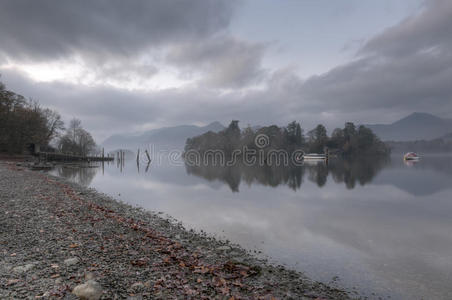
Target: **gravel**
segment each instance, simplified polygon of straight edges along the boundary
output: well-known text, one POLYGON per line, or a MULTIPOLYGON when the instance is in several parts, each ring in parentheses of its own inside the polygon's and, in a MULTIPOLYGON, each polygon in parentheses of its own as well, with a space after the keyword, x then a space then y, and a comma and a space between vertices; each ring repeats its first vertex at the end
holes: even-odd
POLYGON ((117 201, 92 189, 87 189, 62 179, 0 160, 0 256, 0 299, 79 299, 75 294, 84 299, 283 299, 350 299, 346 293, 307 278, 301 274, 280 266, 275 266, 253 256, 241 248, 200 233, 184 229, 180 223, 163 218, 157 213, 142 210, 117 201))

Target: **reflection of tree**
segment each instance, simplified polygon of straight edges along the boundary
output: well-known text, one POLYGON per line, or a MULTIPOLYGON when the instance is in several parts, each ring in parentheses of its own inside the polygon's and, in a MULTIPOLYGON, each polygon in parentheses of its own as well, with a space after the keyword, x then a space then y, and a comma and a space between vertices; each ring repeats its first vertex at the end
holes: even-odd
POLYGON ((357 182, 362 185, 369 183, 383 167, 384 165, 388 163, 388 159, 383 157, 377 158, 362 157, 354 159, 332 159, 328 163, 322 162, 300 166, 260 166, 258 165, 248 166, 241 164, 237 164, 233 166, 218 166, 212 165, 190 166, 186 164, 186 169, 187 173, 202 177, 210 181, 219 180, 228 184, 232 191, 239 192, 239 186, 242 180, 249 185, 256 183, 262 185, 275 187, 283 184, 294 190, 300 189, 303 181, 303 177, 306 171, 309 180, 316 183, 319 187, 323 187, 327 183, 327 179, 330 174, 336 183, 345 183, 347 188, 352 189, 355 187, 357 182))
POLYGON ((68 179, 79 184, 83 186, 89 186, 92 181, 97 171, 97 166, 93 165, 85 164, 81 164, 79 165, 66 165, 58 166, 56 170, 57 170, 58 176, 68 179))
POLYGON ((318 186, 321 187, 325 185, 327 181, 327 179, 329 172, 327 164, 324 162, 320 162, 314 165, 308 165, 306 166, 308 170, 308 177, 310 181, 317 183, 318 186))
POLYGON ((331 160, 328 165, 328 168, 331 173, 333 178, 335 182, 340 183, 344 182, 347 188, 352 189, 355 187, 357 180, 360 185, 364 185, 370 182, 385 165, 389 163, 389 158, 385 157, 378 156, 376 157, 360 157, 353 159, 335 160, 331 160))
POLYGON ((186 169, 187 173, 202 177, 210 181, 219 180, 228 184, 232 191, 237 192, 239 191, 239 186, 242 179, 249 185, 256 183, 267 186, 275 187, 281 184, 285 184, 295 190, 301 187, 304 169, 300 167, 268 166, 267 165, 263 166, 256 165, 252 166, 246 166, 241 164, 237 164, 233 166, 216 166, 212 165, 190 166, 186 164, 186 169))

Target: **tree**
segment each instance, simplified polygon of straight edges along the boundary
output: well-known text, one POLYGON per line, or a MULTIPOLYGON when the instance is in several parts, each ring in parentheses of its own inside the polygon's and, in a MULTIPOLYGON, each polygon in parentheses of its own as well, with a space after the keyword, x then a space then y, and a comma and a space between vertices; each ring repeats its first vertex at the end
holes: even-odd
POLYGON ((11 153, 21 153, 32 144, 37 144, 41 146, 47 146, 49 142, 58 132, 62 128, 63 124, 59 115, 51 110, 42 108, 37 101, 27 100, 22 96, 6 89, 5 85, 0 82, 0 151, 11 153))
POLYGON ((46 121, 47 133, 46 138, 49 142, 60 134, 60 132, 64 130, 65 129, 64 124, 64 123, 61 118, 61 115, 56 111, 47 108, 43 110, 43 113, 46 119, 46 121))
POLYGON ((286 137, 286 143, 289 145, 301 147, 304 142, 303 130, 302 129, 299 123, 295 121, 292 121, 292 122, 288 124, 286 128, 284 130, 286 137))
POLYGON ((345 125, 344 130, 343 128, 344 137, 347 141, 351 141, 356 135, 357 133, 356 128, 354 124, 355 123, 350 122, 346 122, 345 125))
POLYGON ((342 129, 340 128, 335 128, 332 133, 331 137, 328 142, 327 145, 329 148, 337 149, 341 148, 344 143, 344 133, 342 129))
POLYGON ((328 142, 328 138, 326 128, 321 124, 319 124, 312 130, 308 133, 309 141, 309 151, 319 153, 323 152, 324 148, 328 142))
POLYGON ((81 125, 81 121, 75 118, 71 120, 68 128, 65 135, 60 138, 58 145, 60 151, 73 154, 85 156, 93 152, 96 148, 96 144, 90 133, 83 129, 81 125))

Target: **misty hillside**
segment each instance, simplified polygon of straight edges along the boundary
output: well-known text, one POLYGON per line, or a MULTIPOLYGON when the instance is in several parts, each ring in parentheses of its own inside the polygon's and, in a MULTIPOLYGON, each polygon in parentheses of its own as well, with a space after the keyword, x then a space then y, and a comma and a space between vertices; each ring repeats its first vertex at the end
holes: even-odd
POLYGON ((206 126, 183 125, 172 127, 167 127, 150 130, 140 135, 128 135, 124 134, 120 135, 113 135, 106 139, 101 145, 107 149, 122 148, 132 149, 143 146, 155 145, 158 146, 165 146, 179 148, 183 148, 184 145, 187 138, 203 134, 209 131, 217 132, 222 130, 225 128, 220 122, 213 122, 206 126))
POLYGON ((364 125, 371 129, 384 141, 405 141, 426 140, 430 140, 441 137, 452 132, 452 119, 445 119, 426 113, 421 113, 415 112, 406 117, 391 124, 364 125))

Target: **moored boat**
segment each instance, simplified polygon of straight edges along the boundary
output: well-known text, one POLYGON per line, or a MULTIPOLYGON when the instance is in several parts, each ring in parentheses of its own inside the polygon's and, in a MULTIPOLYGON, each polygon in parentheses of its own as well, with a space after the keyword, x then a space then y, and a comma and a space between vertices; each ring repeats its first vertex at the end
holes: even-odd
POLYGON ((307 153, 309 154, 305 154, 303 157, 304 160, 323 160, 327 158, 325 154, 313 153, 307 153))
POLYGON ((409 160, 419 160, 420 158, 416 153, 412 152, 409 152, 404 155, 404 160, 408 161, 409 160))

